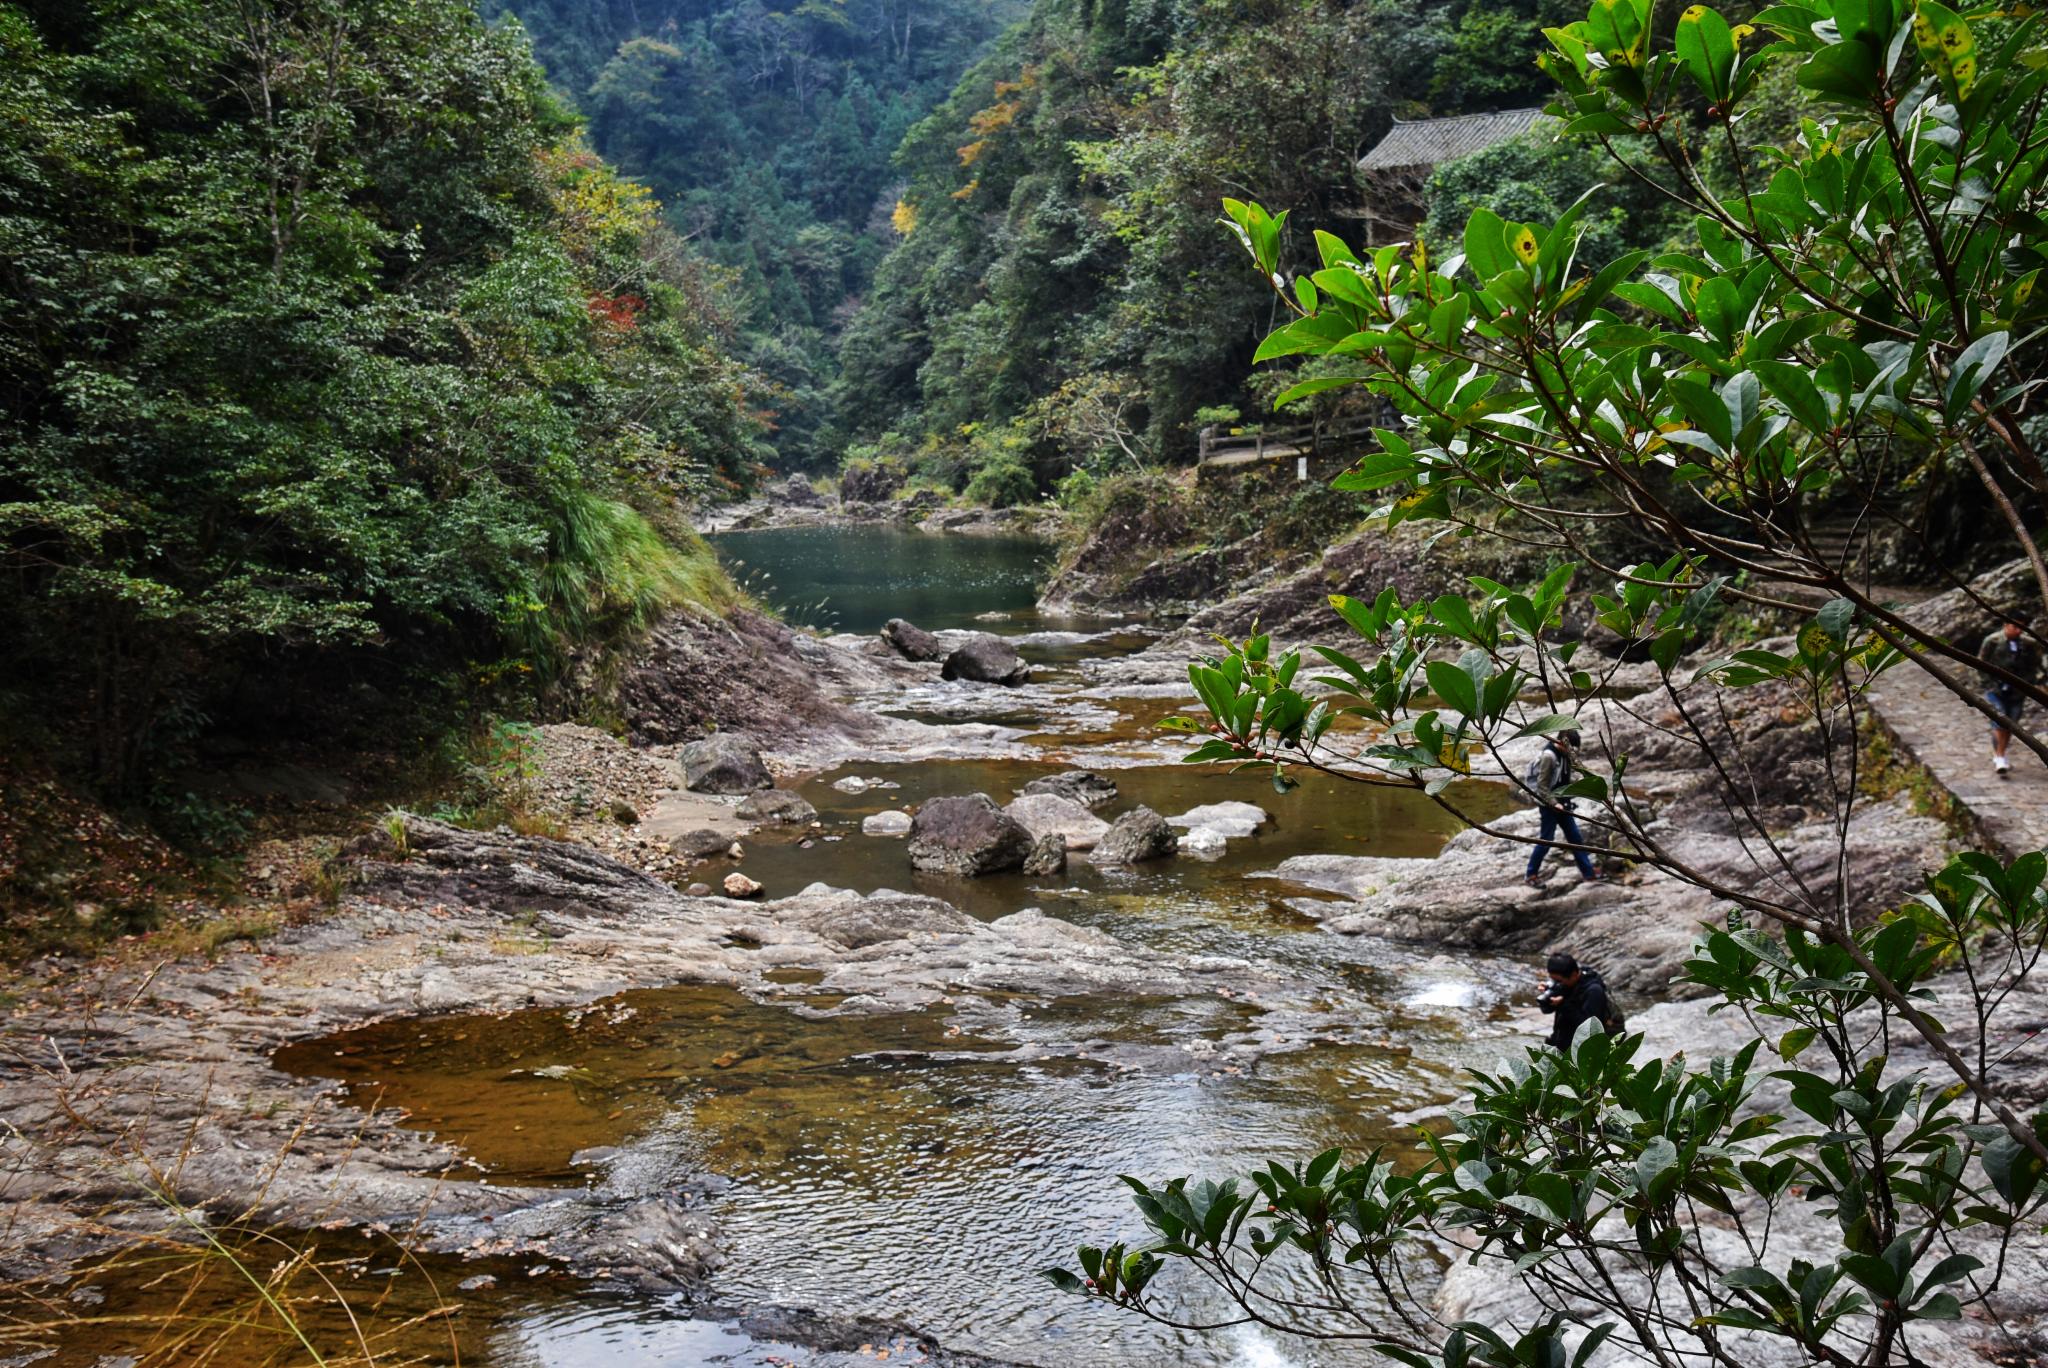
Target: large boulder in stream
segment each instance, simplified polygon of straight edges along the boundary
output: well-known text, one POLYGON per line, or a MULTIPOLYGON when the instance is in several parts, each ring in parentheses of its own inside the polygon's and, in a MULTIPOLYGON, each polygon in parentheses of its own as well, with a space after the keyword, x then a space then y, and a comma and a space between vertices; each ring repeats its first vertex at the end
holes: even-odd
POLYGON ((1114 801, 1119 796, 1119 789, 1114 781, 1093 771, 1073 770, 1032 780, 1017 791, 1020 795, 1048 794, 1071 800, 1088 809, 1100 808, 1114 801))
POLYGON ((934 873, 971 877, 1021 869, 1036 844, 1031 833, 984 794, 930 799, 920 806, 913 819, 908 846, 912 867, 934 873))
POLYGON ((1055 834, 1063 837, 1066 850, 1077 851, 1093 848, 1109 829, 1109 824, 1072 799, 1052 794, 1022 794, 1003 809, 1026 828, 1036 840, 1055 834))
POLYGON ((900 656, 913 661, 927 662, 943 660, 947 654, 946 648, 938 637, 901 618, 891 618, 881 630, 880 634, 885 643, 900 656))
POLYGON ((1014 686, 1025 682, 1029 674, 1028 667, 1012 646, 1004 639, 988 633, 976 633, 946 657, 941 671, 944 680, 964 680, 1014 686))
POLYGON ((699 792, 722 794, 741 794, 773 788, 773 781, 756 749, 737 737, 720 733, 688 744, 682 748, 680 762, 685 788, 699 792))
POLYGON ((1161 815, 1147 807, 1141 806, 1123 814, 1100 839, 1091 855, 1095 863, 1105 865, 1130 864, 1173 855, 1179 846, 1177 834, 1161 815))

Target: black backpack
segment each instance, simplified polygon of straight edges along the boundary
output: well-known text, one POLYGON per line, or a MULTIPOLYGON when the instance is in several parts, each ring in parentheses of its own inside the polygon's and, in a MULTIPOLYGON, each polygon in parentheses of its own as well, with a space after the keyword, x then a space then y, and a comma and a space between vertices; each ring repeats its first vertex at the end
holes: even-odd
POLYGON ((1608 1013, 1602 1020, 1603 1029, 1607 1035, 1619 1035, 1625 1033, 1627 1025, 1626 1016, 1613 990, 1607 986, 1597 971, 1585 969, 1586 975, 1599 983, 1607 1002, 1608 1013))

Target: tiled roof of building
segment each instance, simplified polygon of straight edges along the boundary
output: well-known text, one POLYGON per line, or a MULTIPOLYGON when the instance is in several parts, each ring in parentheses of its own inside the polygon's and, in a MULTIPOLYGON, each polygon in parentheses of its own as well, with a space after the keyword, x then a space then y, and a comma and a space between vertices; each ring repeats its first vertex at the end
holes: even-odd
POLYGON ((1396 121, 1390 132, 1359 161, 1359 169, 1366 172, 1432 166, 1503 143, 1529 130, 1544 116, 1541 109, 1529 108, 1415 121, 1396 121))

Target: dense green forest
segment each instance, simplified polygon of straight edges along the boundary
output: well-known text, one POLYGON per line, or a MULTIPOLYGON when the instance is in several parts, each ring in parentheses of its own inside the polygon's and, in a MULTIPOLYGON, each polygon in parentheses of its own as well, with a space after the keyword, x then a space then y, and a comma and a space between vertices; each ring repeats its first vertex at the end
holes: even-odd
POLYGON ((765 401, 783 455, 798 462, 813 456, 837 362, 837 338, 893 237, 889 215, 900 174, 891 160, 905 135, 949 90, 979 49, 1022 9, 1017 0, 817 0, 771 5, 758 0, 482 0, 485 13, 515 15, 526 27, 555 87, 585 115, 596 150, 652 187, 666 204, 668 220, 703 259, 728 269, 722 279, 740 326, 742 356, 774 384, 765 401))
MULTIPOLYGON (((1234 269, 1235 245, 1217 221, 1224 195, 1289 205, 1297 243, 1319 228, 1355 238, 1363 194, 1354 164, 1396 118, 1532 105, 1542 101, 1547 81, 1529 58, 1540 25, 1562 21, 1567 5, 1186 1, 1146 6, 1043 0, 908 138, 899 157, 910 179, 898 225, 905 231, 845 337, 835 436, 859 459, 878 457, 1006 501, 1076 469, 1095 473, 1185 455, 1196 418, 1257 421, 1272 392, 1247 374, 1271 311, 1257 281, 1234 269)), ((1535 138, 1489 153, 1479 194, 1452 169, 1442 195, 1458 213, 1497 197, 1525 215, 1552 213, 1610 174, 1582 150, 1535 138)))
POLYGON ((306 0, 286 6, 17 0, 0 6, 0 223, 0 601, 0 693, 15 728, 38 727, 110 788, 129 792, 172 769, 191 740, 227 722, 246 733, 357 709, 393 726, 435 696, 481 700, 546 683, 576 647, 684 601, 718 596, 724 580, 699 543, 671 528, 678 496, 711 478, 744 476, 764 450, 748 374, 731 360, 718 291, 640 189, 587 151, 515 29, 491 29, 464 0, 306 0))
MULTIPOLYGON (((754 0, 487 0, 485 12, 517 16, 563 97, 586 116, 594 147, 662 195, 671 224, 705 260, 724 267, 747 361, 774 383, 768 403, 783 464, 819 466, 880 457, 929 484, 1000 503, 1028 498, 1078 467, 1095 473, 1178 455, 1199 410, 1254 419, 1263 397, 1245 378, 1261 324, 1256 288, 1235 272, 1214 208, 1224 194, 1290 203, 1297 225, 1353 231, 1361 192, 1353 165, 1394 119, 1538 104, 1548 84, 1529 56, 1542 26, 1567 19, 1568 4, 1446 0, 1439 4, 1045 0, 1026 7, 970 0, 815 0, 781 10, 754 0)), ((1482 184, 1522 213, 1554 212, 1604 174, 1590 156, 1533 141, 1491 153, 1482 184)), ((1442 196, 1455 213, 1473 197, 1453 180, 1442 196)))

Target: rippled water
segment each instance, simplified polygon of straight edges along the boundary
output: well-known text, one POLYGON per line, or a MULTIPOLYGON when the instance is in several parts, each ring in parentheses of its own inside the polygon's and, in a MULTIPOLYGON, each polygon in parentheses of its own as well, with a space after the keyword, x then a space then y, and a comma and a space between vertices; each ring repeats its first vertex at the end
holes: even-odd
MULTIPOLYGON (((1118 1175, 1233 1174, 1273 1156, 1407 1142, 1419 1108, 1452 1096, 1458 1059, 1490 1059, 1501 1031, 1465 1001, 1452 1015, 1403 1005, 1370 972, 1323 1000, 1324 1021, 1293 1014, 1272 1027, 1263 1006, 1234 997, 1011 999, 963 1012, 807 1018, 722 988, 689 987, 628 993, 590 1009, 386 1023, 287 1048, 277 1063, 294 1072, 341 1079, 355 1101, 404 1107, 408 1123, 459 1142, 496 1181, 586 1183, 617 1195, 660 1190, 701 1167, 732 1180, 713 1208, 730 1243, 717 1286, 723 1300, 906 1319, 950 1344, 1034 1363, 1219 1365, 1242 1361, 1239 1339, 1174 1332, 1054 1294, 1031 1270, 1067 1259, 1075 1242, 1137 1233, 1118 1175), (1190 1057, 1182 1046, 1273 1041, 1283 1031, 1299 1049, 1262 1057, 1190 1057)), ((1363 1363, 1363 1354, 1289 1352, 1286 1363, 1363 1363)), ((1494 996, 1494 985, 1457 976, 1466 995, 1494 996)), ((1420 982, 1431 970, 1410 963, 1391 967, 1420 982)), ((1199 1312, 1209 1303, 1189 1286, 1186 1306, 1199 1312)))

